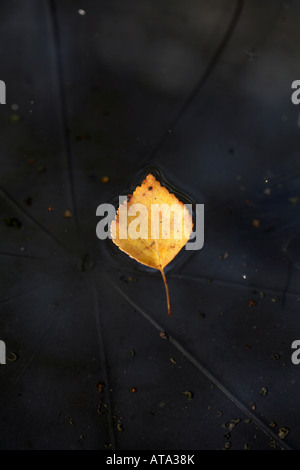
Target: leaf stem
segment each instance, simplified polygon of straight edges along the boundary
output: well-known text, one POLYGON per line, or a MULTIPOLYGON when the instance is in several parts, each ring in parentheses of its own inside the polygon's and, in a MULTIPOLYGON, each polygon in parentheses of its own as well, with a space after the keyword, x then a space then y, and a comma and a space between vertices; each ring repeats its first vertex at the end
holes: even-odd
POLYGON ((167 299, 168 315, 170 318, 171 314, 171 310, 170 299, 169 290, 166 277, 164 271, 162 267, 160 270, 160 272, 161 272, 165 287, 166 295, 167 299))

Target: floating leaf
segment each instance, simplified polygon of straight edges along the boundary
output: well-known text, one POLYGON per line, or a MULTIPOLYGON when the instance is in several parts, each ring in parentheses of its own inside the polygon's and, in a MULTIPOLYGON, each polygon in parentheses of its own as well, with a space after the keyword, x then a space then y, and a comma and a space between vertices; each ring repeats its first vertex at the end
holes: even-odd
POLYGON ((134 259, 145 265, 160 271, 163 278, 166 292, 169 317, 171 315, 170 298, 164 268, 170 263, 189 240, 193 226, 192 217, 183 203, 173 194, 160 184, 152 174, 148 174, 145 180, 135 190, 119 208, 116 217, 111 224, 111 234, 113 242, 124 252, 134 259))

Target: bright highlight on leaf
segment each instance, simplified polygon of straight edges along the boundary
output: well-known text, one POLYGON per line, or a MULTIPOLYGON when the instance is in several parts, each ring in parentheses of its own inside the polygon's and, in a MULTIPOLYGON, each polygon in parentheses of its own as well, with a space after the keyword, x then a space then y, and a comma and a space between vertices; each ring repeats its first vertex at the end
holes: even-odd
POLYGON ((110 229, 113 242, 123 251, 134 259, 145 265, 160 271, 163 278, 167 297, 168 315, 171 316, 170 298, 164 268, 170 263, 189 240, 193 228, 192 217, 182 202, 173 194, 160 184, 152 174, 148 174, 145 180, 135 190, 119 208, 115 220, 112 221, 110 229))

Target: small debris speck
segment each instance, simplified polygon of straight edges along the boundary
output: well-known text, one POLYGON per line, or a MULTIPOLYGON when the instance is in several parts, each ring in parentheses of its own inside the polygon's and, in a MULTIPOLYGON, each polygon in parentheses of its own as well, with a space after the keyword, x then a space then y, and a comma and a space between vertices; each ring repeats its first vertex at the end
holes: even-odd
POLYGON ((278 435, 280 439, 285 439, 285 438, 288 434, 290 432, 288 428, 282 427, 281 427, 278 432, 278 435))
POLYGON ((296 205, 299 201, 299 197, 290 197, 288 200, 291 204, 296 205))
POLYGON ((268 393, 268 391, 266 387, 262 387, 260 391, 260 395, 262 396, 266 396, 268 393))
POLYGON ((260 226, 260 221, 257 219, 253 219, 252 222, 252 226, 256 228, 259 228, 260 226))
POLYGON ((230 449, 232 445, 230 441, 229 441, 227 442, 226 442, 223 448, 222 449, 222 450, 226 450, 230 449))
POLYGON ((65 209, 64 216, 66 218, 71 218, 72 216, 72 214, 70 210, 68 208, 66 211, 65 209))
POLYGON ((229 424, 228 427, 229 432, 231 432, 234 428, 240 421, 240 419, 238 418, 234 419, 232 419, 229 424))
POLYGON ((271 354, 271 359, 276 360, 280 359, 280 355, 278 354, 273 354, 272 356, 271 354))
POLYGON ((118 420, 117 426, 117 430, 120 432, 124 431, 124 429, 122 423, 119 421, 118 420))
POLYGON ((32 204, 32 198, 30 197, 28 197, 24 199, 24 203, 28 206, 31 206, 32 204))
POLYGON ((12 352, 11 352, 7 355, 7 359, 9 362, 13 362, 17 361, 18 357, 16 353, 12 352))
POLYGON ((46 171, 46 167, 44 166, 40 166, 38 169, 38 173, 41 174, 42 174, 46 171))
POLYGON ((102 393, 104 389, 105 385, 104 383, 97 383, 96 387, 97 387, 99 393, 102 393))
POLYGON ((102 176, 101 181, 101 183, 105 184, 109 182, 110 180, 111 179, 107 176, 102 176))
POLYGON ((163 331, 159 333, 159 335, 162 339, 167 340, 169 339, 169 337, 167 333, 163 331))
POLYGON ((220 261, 221 260, 225 260, 229 257, 229 253, 226 251, 224 254, 219 256, 220 261))
POLYGON ((11 217, 5 217, 4 220, 5 224, 10 227, 21 228, 22 224, 18 219, 14 217, 10 218, 11 217))
POLYGON ((186 396, 187 396, 188 400, 191 401, 193 397, 193 392, 192 392, 188 390, 187 390, 182 393, 186 396))
POLYGON ((20 121, 20 116, 17 114, 12 114, 10 117, 10 121, 15 123, 20 121))
POLYGON ((102 400, 100 400, 97 407, 97 412, 100 416, 103 412, 102 411, 102 400))

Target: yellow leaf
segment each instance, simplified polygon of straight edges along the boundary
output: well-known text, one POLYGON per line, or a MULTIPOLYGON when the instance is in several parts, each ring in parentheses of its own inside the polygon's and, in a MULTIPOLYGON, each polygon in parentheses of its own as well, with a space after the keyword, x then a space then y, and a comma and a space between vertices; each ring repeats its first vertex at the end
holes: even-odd
POLYGON ((192 217, 182 202, 173 194, 160 184, 152 174, 148 174, 145 180, 135 190, 119 208, 115 218, 112 222, 110 227, 112 240, 120 249, 136 260, 145 265, 160 271, 164 281, 167 296, 168 314, 171 315, 169 292, 164 269, 185 245, 189 239, 193 228, 192 217))

